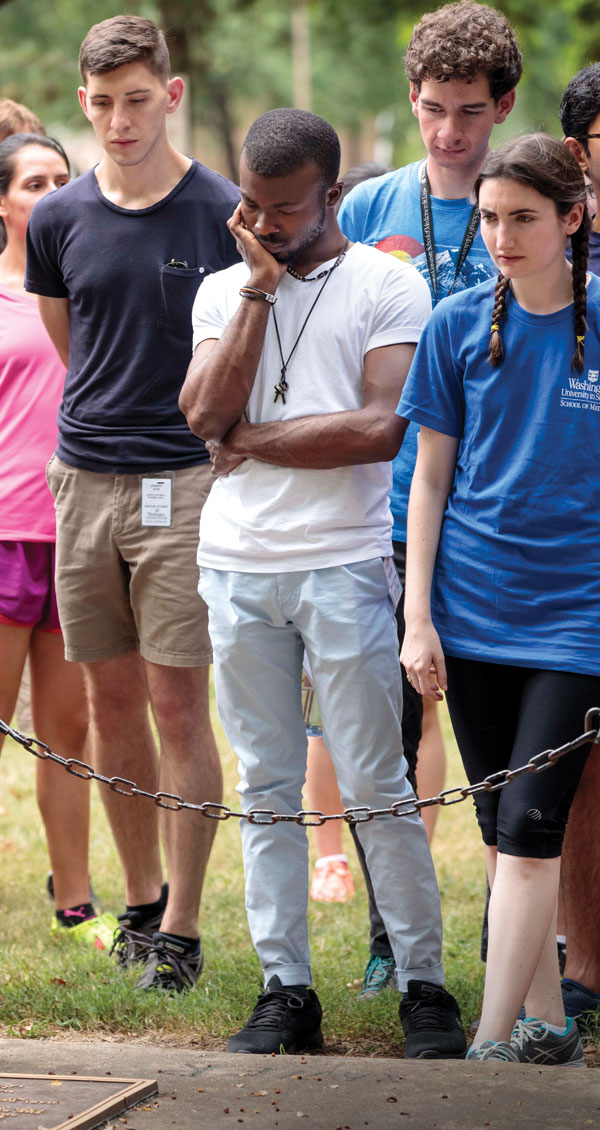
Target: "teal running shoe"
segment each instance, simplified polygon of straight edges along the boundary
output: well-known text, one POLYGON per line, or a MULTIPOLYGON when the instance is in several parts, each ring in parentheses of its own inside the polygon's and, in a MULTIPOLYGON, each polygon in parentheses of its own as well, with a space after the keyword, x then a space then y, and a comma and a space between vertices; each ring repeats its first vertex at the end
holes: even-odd
POLYGON ((366 966, 361 989, 358 995, 358 999, 367 999, 375 997, 386 988, 395 988, 395 962, 393 957, 382 957, 378 955, 371 955, 366 966))

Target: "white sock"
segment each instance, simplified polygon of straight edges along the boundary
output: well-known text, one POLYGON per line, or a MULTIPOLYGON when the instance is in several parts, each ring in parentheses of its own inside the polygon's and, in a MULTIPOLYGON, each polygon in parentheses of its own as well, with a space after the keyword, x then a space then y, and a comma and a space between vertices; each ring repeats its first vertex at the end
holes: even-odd
POLYGON ((572 1019, 568 1018, 566 1026, 562 1027, 548 1023, 546 1025, 549 1031, 559 1036, 563 1036, 568 1033, 572 1024, 572 1019))
POLYGON ((339 853, 337 854, 333 854, 321 857, 317 860, 315 864, 315 868, 319 868, 325 865, 327 862, 332 861, 347 863, 347 855, 343 853, 339 853))

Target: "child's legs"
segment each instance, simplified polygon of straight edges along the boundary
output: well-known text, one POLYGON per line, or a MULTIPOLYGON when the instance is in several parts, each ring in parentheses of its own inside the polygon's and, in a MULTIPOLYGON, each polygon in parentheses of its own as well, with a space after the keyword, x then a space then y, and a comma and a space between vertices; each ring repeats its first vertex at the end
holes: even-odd
MULTIPOLYGON (((48 761, 37 760, 37 797, 47 836, 57 910, 89 902, 88 851, 89 819, 89 784, 48 761)), ((30 650, 33 716, 37 736, 63 757, 86 760, 87 711, 81 666, 64 660, 63 636, 58 633, 35 631, 32 636, 30 650)))
MULTIPOLYGON (((336 775, 331 756, 320 736, 309 736, 305 793, 310 808, 322 811, 327 814, 337 813, 344 811, 336 775)), ((343 853, 341 821, 330 821, 320 827, 316 827, 313 832, 319 857, 343 853)))

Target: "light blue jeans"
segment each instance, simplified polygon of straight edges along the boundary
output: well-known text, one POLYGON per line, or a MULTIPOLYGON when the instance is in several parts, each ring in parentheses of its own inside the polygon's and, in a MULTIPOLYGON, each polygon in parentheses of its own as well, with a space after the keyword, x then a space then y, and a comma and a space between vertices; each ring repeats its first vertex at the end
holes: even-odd
MULTIPOLYGON (((201 569, 199 591, 209 607, 209 627, 214 653, 217 704, 225 733, 239 760, 240 782, 238 786, 244 809, 268 809, 287 814, 301 810, 307 746, 301 701, 302 650, 307 649, 322 715, 325 743, 332 756, 344 805, 386 808, 394 802, 415 796, 407 780, 401 733, 401 684, 395 620, 382 561, 378 558, 356 564, 308 571, 261 574, 201 569)), ((378 904, 394 953, 398 986, 403 991, 412 977, 443 985, 441 958, 442 929, 438 888, 424 825, 419 815, 381 818, 357 825, 378 904)), ((246 907, 250 932, 267 981, 275 974, 286 984, 311 984, 307 918, 308 884, 307 831, 293 823, 258 826, 240 822, 246 884, 246 907)))

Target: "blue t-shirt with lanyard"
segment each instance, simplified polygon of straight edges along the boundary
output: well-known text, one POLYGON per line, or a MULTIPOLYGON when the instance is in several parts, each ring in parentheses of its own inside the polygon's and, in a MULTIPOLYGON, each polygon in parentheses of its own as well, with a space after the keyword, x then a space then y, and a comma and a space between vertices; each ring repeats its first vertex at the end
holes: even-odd
POLYGON ((573 305, 544 316, 522 309, 509 291, 500 330, 504 347, 503 363, 493 369, 487 362, 495 284, 492 279, 469 292, 449 297, 436 308, 423 333, 397 410, 399 415, 460 440, 454 479, 443 519, 432 587, 432 616, 445 652, 453 656, 526 667, 596 674, 600 668, 600 482, 595 455, 600 437, 600 279, 592 274, 589 283, 584 369, 580 374, 571 365, 575 344, 573 305))
MULTIPOLYGON (((430 225, 433 230, 428 256, 424 230, 422 206, 423 186, 421 181, 427 165, 424 160, 357 185, 343 202, 338 217, 341 230, 351 240, 368 244, 411 263, 420 271, 430 286, 434 305, 452 290, 456 293, 476 285, 497 273, 476 224, 471 245, 467 249, 465 242, 473 212, 473 202, 467 199, 446 199, 430 196, 430 225), (431 264, 435 264, 432 278, 431 264)), ((411 424, 407 430, 402 447, 393 464, 393 486, 390 499, 394 523, 393 539, 400 542, 406 542, 406 516, 410 486, 416 460, 418 427, 411 424)))

